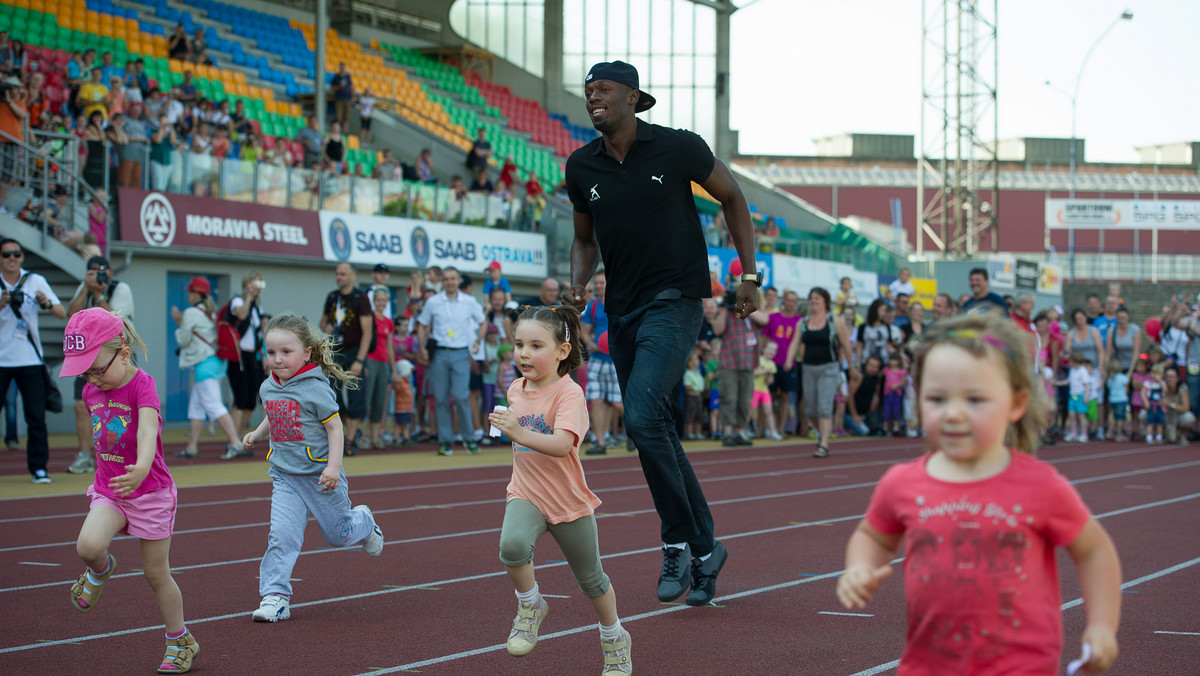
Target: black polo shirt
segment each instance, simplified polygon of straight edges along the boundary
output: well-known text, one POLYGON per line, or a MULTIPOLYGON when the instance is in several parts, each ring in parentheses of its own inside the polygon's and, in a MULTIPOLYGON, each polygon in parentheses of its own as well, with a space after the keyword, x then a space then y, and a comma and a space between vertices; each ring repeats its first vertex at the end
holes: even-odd
POLYGON ((712 172, 716 160, 704 139, 692 132, 649 124, 638 119, 636 139, 621 163, 605 151, 603 138, 596 139, 572 153, 566 164, 567 192, 577 212, 590 214, 607 277, 606 314, 617 317, 644 305, 665 289, 677 289, 683 297, 700 299, 711 296, 707 251, 690 183, 704 183, 712 172))

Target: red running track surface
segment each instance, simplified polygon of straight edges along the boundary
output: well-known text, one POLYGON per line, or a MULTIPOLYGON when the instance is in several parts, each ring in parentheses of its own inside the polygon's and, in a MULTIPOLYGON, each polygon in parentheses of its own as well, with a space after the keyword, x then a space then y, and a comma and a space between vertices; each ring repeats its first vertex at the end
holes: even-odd
MULTIPOLYGON (((535 557, 539 583, 551 606, 538 646, 528 657, 512 658, 503 650, 516 603, 497 554, 508 466, 350 476, 351 499, 371 505, 388 541, 381 558, 369 559, 360 549, 329 550, 312 522, 296 569, 291 620, 277 624, 253 623, 249 614, 258 606, 257 574, 268 531, 270 485, 263 483, 182 488, 171 559, 190 627, 202 647, 193 672, 213 674, 288 673, 313 674, 595 674, 602 668, 596 621, 549 536, 539 541, 535 557)), ((715 607, 697 608, 658 602, 653 593, 659 566, 658 522, 635 457, 620 455, 585 462, 590 485, 605 503, 598 512, 601 548, 624 624, 633 636, 633 661, 638 674, 891 674, 904 642, 903 581, 891 579, 864 613, 844 615, 833 594, 846 540, 865 508, 873 485, 889 465, 920 453, 915 440, 871 440, 837 443, 830 459, 813 460, 811 443, 690 453, 731 557, 719 580, 715 607)), ((1200 572, 1200 458, 1194 448, 1111 443, 1061 445, 1040 454, 1070 478, 1119 546, 1126 583, 1119 658, 1111 674, 1196 674, 1200 660, 1200 617, 1195 608, 1200 572)), ((149 588, 140 575, 137 542, 123 537, 112 545, 121 565, 93 613, 78 613, 69 606, 69 588, 82 569, 73 546, 88 503, 84 496, 5 499, 0 547, 0 674, 85 673, 151 674, 163 652, 161 619, 149 588)), ((1084 624, 1074 567, 1060 552, 1065 643, 1074 653, 1084 624)))

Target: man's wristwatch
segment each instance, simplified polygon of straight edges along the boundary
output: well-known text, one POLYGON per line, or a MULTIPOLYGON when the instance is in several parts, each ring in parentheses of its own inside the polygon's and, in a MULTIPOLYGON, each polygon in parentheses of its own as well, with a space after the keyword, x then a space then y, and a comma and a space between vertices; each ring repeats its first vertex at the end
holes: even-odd
POLYGON ((746 273, 741 276, 741 281, 754 283, 759 288, 761 288, 763 284, 763 275, 761 271, 754 273, 746 273))

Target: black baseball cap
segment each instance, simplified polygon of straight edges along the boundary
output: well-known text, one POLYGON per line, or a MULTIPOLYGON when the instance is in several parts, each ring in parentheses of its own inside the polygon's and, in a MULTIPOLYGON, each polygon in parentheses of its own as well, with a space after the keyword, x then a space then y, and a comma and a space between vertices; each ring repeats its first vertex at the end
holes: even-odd
POLYGON ((379 263, 374 267, 373 272, 389 272, 389 268, 387 264, 383 263, 379 263))
POLYGON ((639 91, 639 97, 635 107, 635 112, 642 112, 649 109, 655 105, 656 99, 645 91, 640 89, 638 72, 635 67, 625 62, 619 61, 597 63, 591 68, 585 79, 585 85, 595 80, 608 80, 622 84, 639 91))

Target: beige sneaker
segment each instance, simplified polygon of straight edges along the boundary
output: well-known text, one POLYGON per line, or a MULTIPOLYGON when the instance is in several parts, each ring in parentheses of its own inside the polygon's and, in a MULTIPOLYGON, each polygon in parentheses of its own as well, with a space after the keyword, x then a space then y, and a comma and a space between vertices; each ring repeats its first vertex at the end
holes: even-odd
POLYGON ((166 651, 162 661, 157 670, 158 674, 181 674, 190 671, 194 659, 198 654, 200 647, 193 635, 189 631, 179 638, 166 640, 166 651))
POLYGON ((72 606, 80 612, 87 612, 95 608, 99 601, 104 585, 115 571, 117 563, 115 556, 110 553, 108 557, 108 571, 102 575, 93 574, 90 569, 85 567, 85 571, 71 588, 72 606))
POLYGON ((524 656, 533 650, 538 640, 538 632, 541 624, 548 612, 548 605, 544 598, 539 595, 538 600, 532 604, 519 603, 516 617, 506 645, 507 651, 512 656, 524 656))
POLYGON ((609 640, 602 637, 601 641, 604 658, 604 667, 601 676, 628 676, 632 674, 631 650, 631 636, 623 627, 621 633, 615 639, 609 640))

